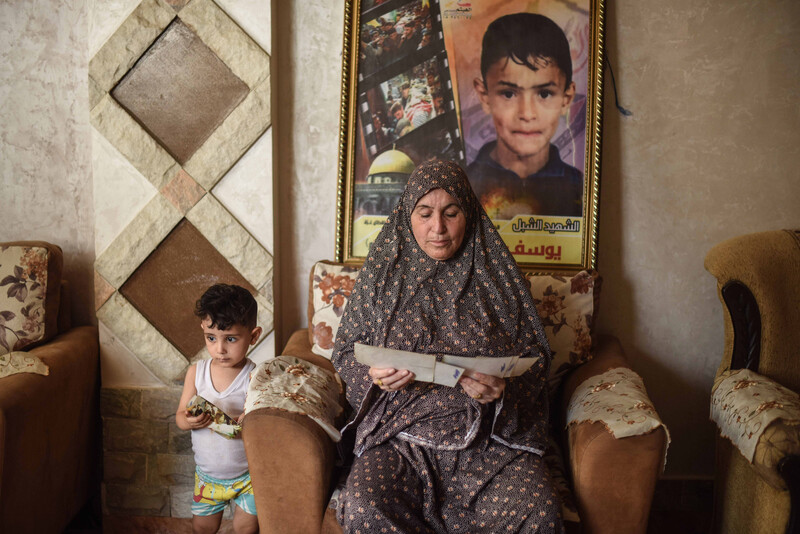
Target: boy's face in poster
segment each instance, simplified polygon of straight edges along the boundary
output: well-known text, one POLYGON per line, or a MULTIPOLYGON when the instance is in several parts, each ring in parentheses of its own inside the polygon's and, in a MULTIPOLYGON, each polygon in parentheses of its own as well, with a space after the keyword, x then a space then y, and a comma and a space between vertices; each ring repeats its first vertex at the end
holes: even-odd
POLYGON ((554 63, 539 59, 530 58, 538 71, 507 58, 493 64, 487 71, 485 79, 475 78, 473 85, 479 97, 483 111, 492 118, 497 136, 495 159, 502 165, 524 176, 531 173, 524 169, 528 161, 532 167, 541 167, 540 161, 547 157, 551 140, 554 136, 562 116, 566 114, 575 94, 574 83, 566 84, 566 76, 554 63))

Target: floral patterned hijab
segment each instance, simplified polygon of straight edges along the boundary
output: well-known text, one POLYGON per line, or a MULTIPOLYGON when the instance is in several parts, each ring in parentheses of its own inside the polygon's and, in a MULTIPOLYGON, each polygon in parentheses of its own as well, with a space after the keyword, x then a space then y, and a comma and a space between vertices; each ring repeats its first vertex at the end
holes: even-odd
POLYGON ((522 357, 540 356, 540 361, 522 376, 508 380, 503 398, 486 407, 494 411, 493 437, 510 445, 539 452, 544 449, 547 414, 545 380, 550 362, 549 348, 527 284, 515 261, 477 199, 463 170, 455 163, 437 161, 421 164, 412 174, 400 201, 377 237, 360 272, 337 334, 332 361, 346 384, 347 399, 355 411, 351 423, 358 426, 356 452, 394 436, 428 446, 450 448, 465 448, 474 437, 484 409, 460 389, 418 382, 400 391, 385 393, 374 387, 367 373, 368 368, 354 360, 353 347, 354 342, 421 353, 492 357, 518 355, 522 357), (420 198, 437 187, 446 191, 458 202, 467 220, 464 239, 459 250, 448 260, 435 261, 422 250, 413 236, 410 215, 420 198), (441 433, 442 416, 449 419, 447 432, 441 433))

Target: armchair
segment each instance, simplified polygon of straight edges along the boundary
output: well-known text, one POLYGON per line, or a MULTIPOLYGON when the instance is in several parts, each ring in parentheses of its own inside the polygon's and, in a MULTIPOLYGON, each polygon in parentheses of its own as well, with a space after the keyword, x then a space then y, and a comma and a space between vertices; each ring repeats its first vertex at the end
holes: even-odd
POLYGON ((716 441, 714 508, 714 532, 731 533, 800 533, 800 395, 800 361, 797 357, 800 337, 800 235, 797 231, 779 230, 749 234, 724 241, 711 249, 705 259, 705 267, 717 280, 718 295, 723 306, 725 341, 724 351, 712 392, 712 417, 721 429, 716 441))
MULTIPOLYGON (((595 310, 593 288, 599 288, 599 278, 593 273, 582 273, 574 277, 528 276, 551 343, 560 357, 554 361, 551 387, 555 400, 552 405, 558 425, 564 429, 563 438, 570 468, 561 486, 572 488, 581 524, 570 524, 573 531, 596 533, 645 533, 656 480, 662 468, 668 437, 639 382, 632 387, 639 393, 636 409, 641 417, 637 435, 620 438, 613 420, 630 414, 612 413, 604 419, 596 416, 597 412, 609 413, 606 409, 594 410, 602 401, 591 396, 598 392, 611 395, 636 375, 620 370, 630 368, 618 340, 608 337, 599 338, 592 349, 589 333, 595 310), (584 309, 568 311, 579 300, 584 309)), ((341 533, 333 509, 326 508, 334 485, 334 442, 321 427, 304 414, 268 407, 248 411, 243 422, 243 437, 248 457, 262 533, 305 532, 341 533)), ((329 359, 336 328, 357 271, 341 264, 319 262, 311 269, 308 328, 295 331, 280 354, 295 357, 335 373, 329 359)), ((621 401, 632 397, 617 397, 621 401)))
POLYGON ((60 247, 42 242, 0 243, 0 400, 0 532, 31 533, 61 533, 88 500, 99 493, 101 462, 101 427, 99 413, 99 353, 97 328, 93 326, 71 327, 69 319, 68 286, 62 279, 62 253, 60 247), (39 373, 21 372, 22 361, 39 373))

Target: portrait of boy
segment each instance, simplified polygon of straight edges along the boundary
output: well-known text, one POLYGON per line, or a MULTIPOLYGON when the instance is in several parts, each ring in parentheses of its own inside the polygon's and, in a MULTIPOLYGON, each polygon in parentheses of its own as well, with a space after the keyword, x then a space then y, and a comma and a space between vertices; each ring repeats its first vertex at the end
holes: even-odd
POLYGON ((515 13, 500 17, 491 22, 483 36, 480 61, 480 78, 475 78, 473 84, 483 111, 491 117, 497 138, 483 145, 475 158, 468 166, 467 173, 474 190, 491 218, 502 220, 521 215, 548 215, 578 217, 582 215, 583 175, 581 171, 561 160, 558 148, 550 142, 557 130, 560 118, 567 113, 576 93, 569 42, 563 30, 552 20, 544 15, 532 13, 515 13))

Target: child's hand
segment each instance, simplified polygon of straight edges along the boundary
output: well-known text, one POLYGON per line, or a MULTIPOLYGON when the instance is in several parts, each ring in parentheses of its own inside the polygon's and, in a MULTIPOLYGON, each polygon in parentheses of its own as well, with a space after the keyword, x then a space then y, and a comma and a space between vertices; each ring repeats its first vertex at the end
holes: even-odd
POLYGON ((205 428, 209 426, 212 422, 212 418, 210 414, 204 412, 197 416, 193 416, 187 409, 185 413, 186 420, 191 430, 195 430, 205 428))

